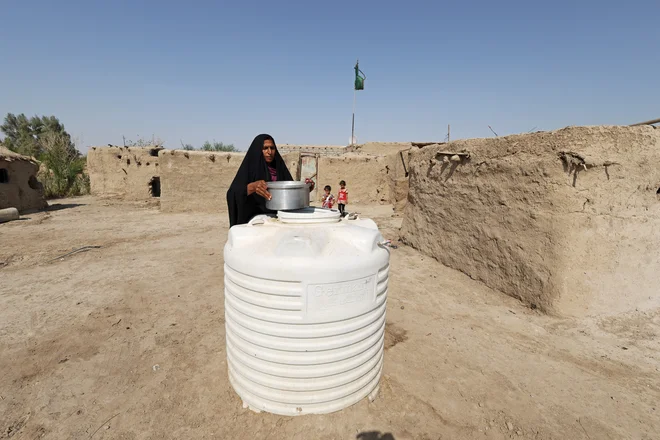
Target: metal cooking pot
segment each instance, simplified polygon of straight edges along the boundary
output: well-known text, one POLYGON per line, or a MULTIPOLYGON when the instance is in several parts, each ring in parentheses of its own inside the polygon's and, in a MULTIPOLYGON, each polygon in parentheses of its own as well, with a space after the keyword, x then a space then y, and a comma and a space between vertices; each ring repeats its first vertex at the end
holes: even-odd
POLYGON ((309 206, 310 195, 309 184, 301 181, 277 181, 275 182, 267 182, 268 190, 272 197, 271 200, 266 200, 266 208, 274 211, 297 210, 309 206))

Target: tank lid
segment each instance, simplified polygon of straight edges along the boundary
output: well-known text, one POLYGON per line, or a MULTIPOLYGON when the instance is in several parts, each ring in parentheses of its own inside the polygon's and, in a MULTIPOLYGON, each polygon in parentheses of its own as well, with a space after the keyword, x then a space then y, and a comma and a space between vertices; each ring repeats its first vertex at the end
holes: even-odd
POLYGON ((328 223, 332 223, 339 222, 341 215, 339 211, 314 207, 307 207, 302 209, 287 211, 278 211, 277 217, 282 223, 293 224, 305 224, 328 223))

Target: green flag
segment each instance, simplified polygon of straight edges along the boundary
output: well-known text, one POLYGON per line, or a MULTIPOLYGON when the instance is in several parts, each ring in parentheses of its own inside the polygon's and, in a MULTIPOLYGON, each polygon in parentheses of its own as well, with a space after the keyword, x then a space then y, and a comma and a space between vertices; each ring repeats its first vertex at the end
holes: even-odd
POLYGON ((356 64, 354 68, 355 70, 355 76, 354 89, 357 90, 364 90, 364 82, 366 78, 366 76, 359 68, 359 62, 356 62, 356 64))

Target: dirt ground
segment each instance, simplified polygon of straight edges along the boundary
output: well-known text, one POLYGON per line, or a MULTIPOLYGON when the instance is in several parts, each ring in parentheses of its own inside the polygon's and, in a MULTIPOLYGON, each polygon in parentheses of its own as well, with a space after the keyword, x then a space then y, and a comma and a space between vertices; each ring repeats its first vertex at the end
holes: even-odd
MULTIPOLYGON (((0 226, 0 438, 20 439, 358 439, 362 440, 447 439, 660 439, 660 309, 611 317, 576 320, 545 316, 403 245, 392 251, 384 373, 378 398, 329 415, 291 418, 246 411, 227 381, 223 299, 223 250, 228 224, 226 215, 162 214, 155 205, 102 200, 89 197, 57 201, 49 211, 0 226), (62 258, 55 258, 82 246, 102 246, 62 258)), ((377 221, 387 238, 396 239, 401 220, 386 205, 359 210, 377 221)))

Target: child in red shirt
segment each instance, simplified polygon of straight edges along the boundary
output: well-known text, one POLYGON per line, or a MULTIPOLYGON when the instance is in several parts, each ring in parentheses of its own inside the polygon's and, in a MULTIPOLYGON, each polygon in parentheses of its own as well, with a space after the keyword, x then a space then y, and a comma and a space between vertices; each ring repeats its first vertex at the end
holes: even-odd
POLYGON ((337 199, 339 211, 343 216, 345 213, 345 205, 347 204, 348 200, 348 192, 346 188, 346 182, 342 179, 339 184, 340 184, 340 189, 338 193, 338 199, 337 199))
POLYGON ((332 208, 334 204, 334 196, 330 193, 331 189, 332 188, 328 185, 327 184, 324 188, 325 193, 322 200, 323 203, 322 208, 331 209, 333 209, 332 208))

